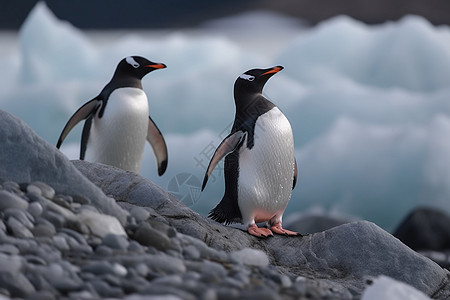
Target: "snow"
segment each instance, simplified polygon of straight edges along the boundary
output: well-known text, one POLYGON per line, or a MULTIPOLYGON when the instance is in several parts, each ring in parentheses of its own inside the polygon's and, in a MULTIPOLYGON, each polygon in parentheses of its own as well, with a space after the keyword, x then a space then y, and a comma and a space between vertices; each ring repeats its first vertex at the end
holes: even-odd
POLYGON ((382 275, 375 279, 372 285, 366 288, 362 296, 361 300, 405 300, 405 299, 412 300, 430 300, 430 298, 422 292, 407 284, 393 279, 389 277, 382 275))
MULTIPOLYGON (((36 132, 50 143, 55 144, 64 125, 76 109, 97 95, 111 77, 118 62, 126 56, 139 55, 167 65, 167 69, 149 74, 142 81, 149 100, 150 114, 166 138, 169 154, 169 164, 166 174, 158 178, 153 156, 148 145, 145 150, 142 174, 164 188, 176 174, 186 173, 194 175, 200 183, 213 151, 230 130, 234 115, 233 85, 236 78, 250 69, 282 65, 286 68, 268 81, 264 92, 287 116, 293 128, 299 172, 299 180, 285 215, 318 207, 327 211, 369 220, 388 230, 393 229, 410 210, 418 205, 432 205, 450 213, 450 100, 450 32, 448 27, 435 27, 419 16, 409 16, 395 22, 369 26, 344 16, 335 17, 309 29, 289 18, 258 12, 210 22, 195 30, 115 32, 84 32, 54 16, 41 1, 31 12, 20 30, 17 43, 9 34, 0 34, 2 45, 0 68, 5 71, 0 74, 0 108, 12 113, 27 122, 36 132)), ((214 171, 205 190, 191 207, 204 215, 221 200, 224 187, 222 162, 214 171)), ((70 158, 78 158, 81 126, 77 126, 67 138, 61 150, 70 158)))

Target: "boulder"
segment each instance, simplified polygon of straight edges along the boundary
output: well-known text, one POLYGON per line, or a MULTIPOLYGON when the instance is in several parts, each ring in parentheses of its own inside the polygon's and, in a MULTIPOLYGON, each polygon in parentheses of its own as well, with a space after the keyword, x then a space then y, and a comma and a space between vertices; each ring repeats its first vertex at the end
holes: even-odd
POLYGON ((427 258, 413 251, 396 238, 376 225, 366 221, 354 222, 335 227, 326 231, 301 237, 289 237, 277 235, 267 239, 260 239, 252 236, 242 230, 223 225, 206 218, 191 210, 173 196, 143 177, 114 167, 74 160, 74 165, 88 178, 109 195, 129 206, 151 207, 155 213, 152 217, 157 218, 176 228, 179 232, 199 239, 211 247, 229 252, 249 248, 265 251, 271 263, 287 274, 308 278, 314 278, 336 283, 358 294, 362 293, 368 279, 383 275, 408 284, 434 298, 443 299, 450 297, 449 272, 427 258))
POLYGON ((418 207, 408 214, 408 216, 402 221, 393 234, 395 236, 412 249, 419 251, 429 250, 438 251, 450 251, 450 216, 440 210, 429 207, 418 207))
POLYGON ((90 199, 98 209, 107 214, 117 217, 121 223, 125 222, 128 213, 117 205, 113 199, 106 197, 102 191, 83 176, 63 154, 54 146, 49 144, 35 133, 32 129, 21 120, 4 111, 0 110, 0 139, 1 143, 0 152, 0 181, 29 182, 41 181, 46 183, 55 189, 56 193, 78 196, 90 199))

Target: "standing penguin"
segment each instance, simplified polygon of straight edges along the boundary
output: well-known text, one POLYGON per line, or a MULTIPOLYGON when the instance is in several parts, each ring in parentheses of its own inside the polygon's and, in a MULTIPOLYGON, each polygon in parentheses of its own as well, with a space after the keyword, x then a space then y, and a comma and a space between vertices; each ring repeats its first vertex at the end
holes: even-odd
POLYGON ((65 126, 57 142, 58 150, 72 128, 82 120, 86 119, 82 133, 80 159, 107 164, 138 173, 140 171, 145 143, 146 139, 150 143, 156 158, 158 173, 160 177, 166 170, 168 157, 166 143, 161 133, 149 115, 148 101, 145 93, 142 88, 141 80, 145 75, 154 70, 166 68, 165 64, 152 62, 140 56, 129 56, 120 61, 111 80, 95 98, 86 103, 75 112, 65 126))
POLYGON ((210 212, 209 217, 221 223, 227 223, 241 222, 247 227, 247 231, 252 235, 260 237, 266 237, 274 234, 298 235, 297 232, 290 231, 282 228, 282 216, 290 199, 292 191, 296 184, 297 174, 297 167, 294 155, 294 141, 291 127, 289 122, 282 112, 271 102, 262 95, 263 87, 270 77, 282 70, 283 66, 277 66, 267 69, 253 69, 246 72, 237 78, 234 87, 234 94, 236 109, 235 119, 231 132, 221 143, 216 150, 207 168, 202 187, 203 190, 214 168, 225 155, 225 193, 220 203, 210 212), (268 222, 269 228, 259 228, 255 223, 268 222))

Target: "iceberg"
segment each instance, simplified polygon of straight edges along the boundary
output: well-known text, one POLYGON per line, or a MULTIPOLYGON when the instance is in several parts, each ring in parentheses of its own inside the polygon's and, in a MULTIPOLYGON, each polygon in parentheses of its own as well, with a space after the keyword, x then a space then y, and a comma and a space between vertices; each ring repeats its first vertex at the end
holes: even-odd
MULTIPOLYGON (((233 85, 236 78, 248 69, 282 64, 286 69, 268 82, 264 92, 287 116, 293 128, 299 172, 299 181, 285 215, 318 207, 337 214, 352 215, 369 220, 388 230, 393 228, 414 206, 426 204, 450 212, 450 173, 450 101, 450 35, 448 26, 435 27, 419 16, 408 16, 398 21, 377 25, 366 25, 345 16, 335 17, 309 29, 294 23, 289 19, 265 33, 277 46, 264 47, 266 42, 257 28, 252 28, 248 18, 268 17, 266 13, 248 14, 207 24, 196 29, 171 31, 103 32, 82 31, 55 16, 42 1, 30 13, 19 33, 17 51, 9 51, 0 58, 0 65, 9 71, 0 74, 0 108, 20 117, 48 142, 55 144, 60 132, 68 119, 77 108, 97 95, 110 78, 118 61, 127 55, 139 55, 167 64, 168 68, 144 78, 143 85, 149 99, 150 114, 165 136, 169 151, 168 171, 161 177, 157 176, 150 147, 145 150, 142 174, 164 188, 178 178, 192 178, 190 185, 179 190, 193 191, 190 206, 204 215, 221 200, 224 187, 223 174, 219 165, 205 191, 199 195, 193 185, 203 179, 205 168, 214 149, 228 132, 234 117, 233 85), (233 24, 244 24, 245 30, 233 28, 233 24)), ((77 159, 81 129, 80 124, 71 132, 61 150, 71 159, 77 159)), ((271 22, 281 19, 278 15, 271 22)))

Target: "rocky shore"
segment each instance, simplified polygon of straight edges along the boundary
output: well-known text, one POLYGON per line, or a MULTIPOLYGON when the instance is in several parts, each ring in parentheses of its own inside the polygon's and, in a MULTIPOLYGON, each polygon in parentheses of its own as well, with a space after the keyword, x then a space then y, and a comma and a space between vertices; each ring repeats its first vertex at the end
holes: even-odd
POLYGON ((383 275, 407 284, 434 299, 450 299, 449 272, 429 259, 414 251, 387 232, 370 222, 360 221, 341 225, 325 231, 299 237, 276 236, 268 239, 258 239, 239 229, 224 226, 195 213, 167 192, 141 176, 112 167, 80 161, 70 161, 54 147, 39 137, 22 121, 5 112, 0 111, 0 299, 16 298, 33 299, 97 299, 101 298, 140 299, 360 299, 367 288, 378 276, 383 275))

